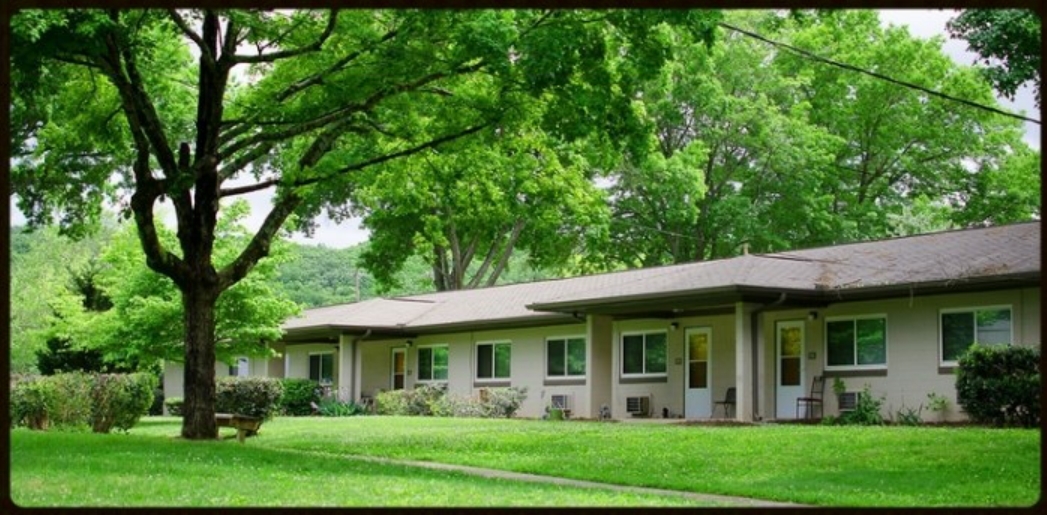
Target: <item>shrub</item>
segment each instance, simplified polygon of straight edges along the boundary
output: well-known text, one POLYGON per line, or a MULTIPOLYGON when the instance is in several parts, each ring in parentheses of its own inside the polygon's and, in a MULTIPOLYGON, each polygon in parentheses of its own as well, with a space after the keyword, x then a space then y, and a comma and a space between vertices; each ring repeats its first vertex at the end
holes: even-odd
POLYGON ((49 416, 53 408, 57 394, 54 384, 44 378, 32 378, 17 382, 12 389, 10 396, 10 413, 12 426, 26 426, 33 430, 46 430, 49 425, 49 416))
POLYGON ((379 393, 376 398, 376 413, 385 415, 458 417, 511 417, 519 408, 526 395, 526 388, 495 388, 487 389, 484 400, 447 394, 444 386, 423 385, 413 390, 397 390, 379 393))
POLYGON ((408 415, 407 402, 407 398, 409 390, 390 390, 392 391, 379 392, 375 398, 376 413, 383 415, 408 415))
POLYGON ((319 415, 329 417, 344 417, 364 414, 366 411, 364 407, 351 401, 344 402, 340 401, 335 398, 325 398, 319 404, 319 415))
POLYGON ((285 415, 298 416, 304 416, 312 414, 311 402, 319 404, 321 399, 319 391, 315 382, 309 379, 293 378, 286 378, 281 380, 283 388, 283 395, 280 402, 281 409, 281 413, 285 415))
POLYGON ((896 411, 894 418, 894 422, 899 425, 912 426, 916 426, 922 424, 922 411, 923 407, 922 403, 918 408, 914 408, 903 406, 896 411))
POLYGON ((93 401, 91 393, 95 379, 93 375, 81 372, 70 372, 43 378, 54 386, 56 393, 50 414, 50 422, 52 426, 65 428, 86 429, 90 424, 93 401))
POLYGON ((151 416, 158 416, 163 414, 163 410, 165 398, 163 391, 163 389, 158 387, 154 389, 154 399, 151 405, 148 410, 148 414, 151 416))
POLYGON ((527 387, 509 387, 507 388, 494 388, 488 389, 486 399, 483 405, 485 416, 497 418, 510 418, 517 412, 527 395, 527 387))
POLYGON ((134 426, 143 415, 147 413, 153 402, 153 393, 157 385, 157 377, 146 373, 136 373, 132 374, 99 374, 95 376, 91 391, 91 414, 90 421, 93 432, 108 433, 114 427, 125 431, 134 426))
POLYGON ((1040 423, 1040 400, 1041 380, 1039 370, 1039 349, 1020 346, 988 346, 974 345, 960 358, 956 386, 958 403, 975 422, 1000 426, 1007 425, 1016 425, 1024 427, 1038 427, 1040 423))
POLYGON ((168 413, 173 416, 182 416, 183 412, 183 407, 184 399, 181 397, 173 397, 164 399, 164 405, 167 409, 168 413))
POLYGON ((863 391, 858 395, 856 405, 854 410, 842 414, 838 419, 839 423, 845 425, 882 425, 884 421, 881 412, 881 408, 884 401, 883 397, 876 398, 871 394, 869 385, 865 385, 863 391))
POLYGON ((283 386, 280 380, 272 378, 252 377, 223 377, 216 382, 216 412, 237 414, 265 419, 269 419, 279 411, 281 398, 283 394, 283 386))

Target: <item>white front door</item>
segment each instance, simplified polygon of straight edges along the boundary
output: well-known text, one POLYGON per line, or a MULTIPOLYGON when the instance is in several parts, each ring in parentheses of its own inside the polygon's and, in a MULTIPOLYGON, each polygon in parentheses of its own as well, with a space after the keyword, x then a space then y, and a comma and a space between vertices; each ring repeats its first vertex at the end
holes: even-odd
POLYGON ((796 418, 796 399, 805 395, 804 388, 803 358, 804 350, 804 321, 785 321, 776 323, 776 344, 777 350, 776 419, 789 419, 796 418))
POLYGON ((710 372, 711 356, 711 328, 706 327, 702 328, 688 328, 685 332, 685 356, 687 363, 685 389, 685 415, 686 419, 710 418, 712 413, 711 382, 710 372))

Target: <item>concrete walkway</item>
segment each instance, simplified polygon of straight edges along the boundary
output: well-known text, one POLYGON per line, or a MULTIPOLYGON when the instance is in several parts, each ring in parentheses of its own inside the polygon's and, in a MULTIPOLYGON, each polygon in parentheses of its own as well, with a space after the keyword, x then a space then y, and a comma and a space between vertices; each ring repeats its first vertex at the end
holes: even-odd
POLYGON ((731 496, 698 493, 643 487, 628 486, 523 473, 459 465, 430 462, 413 461, 361 456, 341 456, 347 459, 430 469, 458 472, 482 477, 586 488, 597 488, 615 491, 641 494, 670 495, 698 501, 730 506, 757 507, 800 507, 804 505, 731 496))

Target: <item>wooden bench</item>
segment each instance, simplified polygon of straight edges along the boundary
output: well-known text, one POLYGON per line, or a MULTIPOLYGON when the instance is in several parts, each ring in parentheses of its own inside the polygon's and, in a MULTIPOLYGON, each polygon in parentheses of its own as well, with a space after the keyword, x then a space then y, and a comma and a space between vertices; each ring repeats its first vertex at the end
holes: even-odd
POLYGON ((236 414, 215 413, 216 425, 219 427, 231 427, 236 428, 238 441, 242 443, 247 436, 255 436, 262 423, 262 418, 236 414))

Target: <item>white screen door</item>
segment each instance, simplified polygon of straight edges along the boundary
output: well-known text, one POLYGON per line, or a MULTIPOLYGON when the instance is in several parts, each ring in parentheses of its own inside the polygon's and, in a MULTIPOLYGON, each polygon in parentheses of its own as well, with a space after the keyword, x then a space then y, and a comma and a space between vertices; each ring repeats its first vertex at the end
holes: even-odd
POLYGON ((686 371, 685 394, 685 415, 687 419, 710 418, 712 413, 711 384, 710 368, 711 360, 711 328, 688 328, 685 333, 685 342, 687 366, 686 371))
POLYGON ((776 400, 776 419, 790 419, 796 417, 796 398, 804 396, 803 364, 804 342, 804 321, 799 321, 776 322, 777 371, 776 400))

